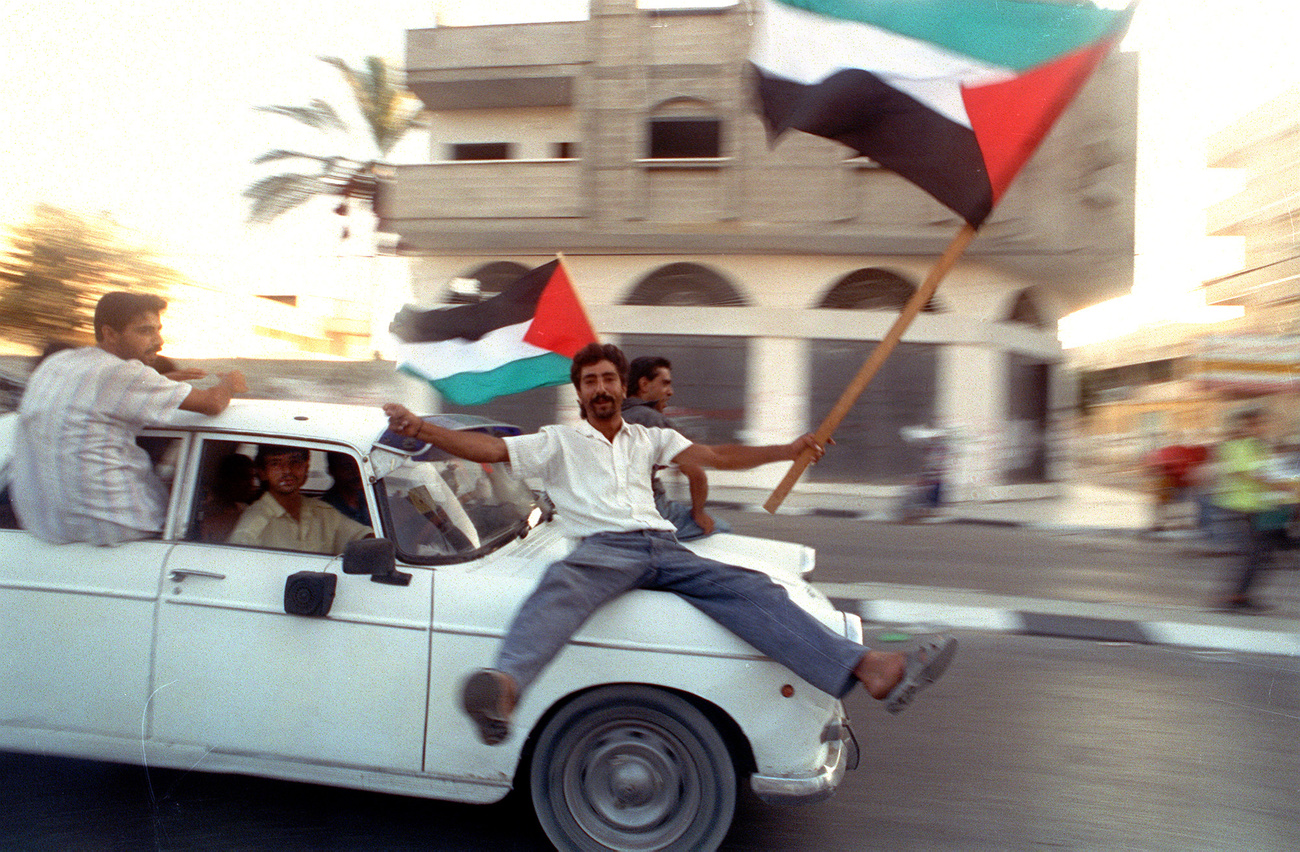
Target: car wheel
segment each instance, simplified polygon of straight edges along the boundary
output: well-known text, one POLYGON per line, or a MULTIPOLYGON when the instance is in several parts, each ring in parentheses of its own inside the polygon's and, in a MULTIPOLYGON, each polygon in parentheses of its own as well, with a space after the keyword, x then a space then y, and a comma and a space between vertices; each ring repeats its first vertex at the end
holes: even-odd
POLYGON ((729 829, 736 807, 737 775, 727 746, 709 719, 686 700, 665 691, 639 686, 603 687, 584 694, 564 706, 539 732, 529 775, 531 796, 538 819, 551 841, 561 850, 716 850, 729 829))

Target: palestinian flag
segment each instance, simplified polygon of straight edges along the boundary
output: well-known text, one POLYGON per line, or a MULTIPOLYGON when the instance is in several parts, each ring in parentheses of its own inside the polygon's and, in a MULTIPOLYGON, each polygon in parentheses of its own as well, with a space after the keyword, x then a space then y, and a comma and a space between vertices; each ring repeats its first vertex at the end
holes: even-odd
POLYGON ((500 293, 476 304, 422 311, 406 306, 396 316, 389 329, 403 342, 398 348, 399 369, 429 381, 444 397, 459 405, 478 405, 496 397, 568 382, 572 356, 586 344, 597 341, 595 333, 559 259, 527 272, 500 293))
POLYGON ((789 128, 835 139, 921 187, 978 228, 1056 120, 1107 52, 1121 39, 1134 9, 1106 9, 1087 3, 1035 2, 1031 0, 759 0, 761 9, 750 57, 757 70, 762 114, 773 139, 789 128))

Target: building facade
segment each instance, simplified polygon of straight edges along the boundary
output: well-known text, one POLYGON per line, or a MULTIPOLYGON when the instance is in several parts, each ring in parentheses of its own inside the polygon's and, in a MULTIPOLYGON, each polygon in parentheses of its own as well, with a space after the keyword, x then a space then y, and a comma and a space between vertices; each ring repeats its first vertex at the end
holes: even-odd
MULTIPOLYGON (((747 55, 751 19, 745 8, 652 13, 630 0, 593 0, 588 21, 414 30, 407 39, 407 84, 433 112, 429 163, 399 167, 380 204, 380 229, 398 235, 397 252, 413 259, 412 292, 423 307, 481 297, 560 252, 600 336, 623 345, 630 355, 665 354, 674 361, 674 418, 696 439, 778 443, 815 427, 963 223, 922 191, 832 141, 791 133, 772 147, 753 109, 747 55)), ((806 475, 798 491, 851 496, 906 481, 920 465, 920 449, 904 442, 899 428, 923 423, 953 430, 952 496, 965 500, 1043 492, 1054 478, 1054 416, 1073 405, 1061 377, 1056 321, 1064 313, 1128 292, 1132 282, 1136 65, 1131 55, 1115 55, 1099 70, 1020 176, 837 433, 837 448, 806 475)), ((570 390, 538 390, 485 407, 529 428, 573 414, 570 390)), ((774 469, 713 476, 716 485, 767 488, 784 472, 774 469)))

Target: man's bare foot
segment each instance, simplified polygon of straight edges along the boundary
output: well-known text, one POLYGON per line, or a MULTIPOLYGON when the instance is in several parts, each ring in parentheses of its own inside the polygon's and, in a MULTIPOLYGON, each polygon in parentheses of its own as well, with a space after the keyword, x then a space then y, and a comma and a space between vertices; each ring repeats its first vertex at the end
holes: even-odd
POLYGON ((462 699, 463 707, 478 728, 480 737, 485 744, 498 745, 509 736, 509 720, 518 699, 518 688, 513 678, 507 674, 498 670, 484 669, 472 674, 465 683, 462 699))
POLYGON ((885 702, 886 709, 893 714, 906 708, 920 691, 936 681, 945 672, 956 652, 957 642, 952 637, 934 636, 923 641, 909 653, 867 651, 853 671, 872 697, 885 702))
POLYGON ((903 678, 906 666, 906 654, 896 652, 868 651, 861 659, 854 670, 854 674, 871 696, 878 700, 884 699, 888 694, 903 678))

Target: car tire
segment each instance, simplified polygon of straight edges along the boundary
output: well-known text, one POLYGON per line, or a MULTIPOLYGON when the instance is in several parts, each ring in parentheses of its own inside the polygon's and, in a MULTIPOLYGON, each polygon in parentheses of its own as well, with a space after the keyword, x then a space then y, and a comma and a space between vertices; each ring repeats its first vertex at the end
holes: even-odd
POLYGON ((725 741, 707 717, 685 699, 663 690, 632 685, 603 687, 587 692, 562 707, 539 731, 529 773, 531 800, 543 830, 559 850, 714 850, 722 843, 735 813, 738 777, 725 741))

